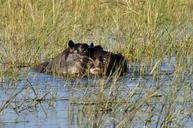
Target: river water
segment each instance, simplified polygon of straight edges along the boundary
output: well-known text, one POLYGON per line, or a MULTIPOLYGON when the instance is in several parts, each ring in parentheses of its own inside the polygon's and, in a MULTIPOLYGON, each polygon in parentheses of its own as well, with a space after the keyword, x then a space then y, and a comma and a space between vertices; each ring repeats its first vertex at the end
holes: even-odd
MULTIPOLYGON (((36 73, 31 70, 27 69, 22 69, 20 72, 20 76, 16 82, 8 79, 2 79, 0 89, 0 108, 2 109, 0 115, 0 128, 41 128, 50 128, 54 127, 59 128, 67 127, 71 128, 78 127, 93 127, 93 121, 86 117, 82 112, 82 104, 80 104, 81 100, 84 96, 86 92, 91 91, 96 92, 94 91, 98 89, 97 85, 102 81, 107 82, 107 84, 112 84, 112 81, 106 81, 101 78, 80 78, 74 78, 69 79, 60 77, 56 77, 46 74, 36 73)), ((156 85, 158 81, 150 75, 146 75, 142 77, 138 75, 126 74, 117 81, 116 85, 120 86, 120 97, 126 96, 129 91, 135 88, 141 83, 145 84, 142 91, 141 89, 139 95, 149 89, 156 85)), ((175 62, 174 58, 170 59, 165 59, 161 64, 161 72, 160 77, 162 85, 161 90, 163 90, 162 94, 166 93, 172 81, 175 62), (163 74, 167 72, 167 75, 163 74)), ((107 118, 100 127, 114 128, 118 123, 115 119, 118 117, 111 118, 113 117, 109 112, 107 118)), ((183 126, 188 128, 193 126, 192 119, 184 118, 182 122, 183 126)), ((136 118, 136 123, 132 124, 132 127, 145 127, 144 122, 136 118)), ((187 81, 187 86, 192 86, 193 77, 192 75, 187 81)), ((152 123, 149 127, 156 127, 156 123, 152 123)), ((187 108, 192 105, 187 104, 187 108)), ((157 119, 157 116, 154 116, 155 120, 157 119)))

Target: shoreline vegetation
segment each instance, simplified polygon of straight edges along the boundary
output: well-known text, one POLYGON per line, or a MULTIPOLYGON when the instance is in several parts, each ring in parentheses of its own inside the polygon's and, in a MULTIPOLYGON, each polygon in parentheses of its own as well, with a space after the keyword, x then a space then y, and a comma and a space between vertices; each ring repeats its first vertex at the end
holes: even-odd
MULTIPOLYGON (((193 106, 192 105, 193 97, 192 92, 193 66, 193 6, 193 1, 189 0, 0 0, 0 83, 3 83, 6 77, 16 85, 21 67, 32 67, 46 60, 53 58, 67 47, 67 42, 71 39, 77 42, 99 44, 109 51, 123 54, 127 59, 129 65, 137 65, 139 71, 138 78, 145 78, 144 74, 150 74, 154 82, 147 86, 146 80, 138 82, 134 88, 128 90, 127 94, 123 97, 119 89, 119 84, 113 79, 110 85, 101 80, 97 84, 91 85, 97 88, 97 90, 89 92, 90 84, 84 95, 79 98, 73 97, 69 97, 68 103, 76 104, 76 101, 80 101, 83 113, 79 113, 77 121, 78 125, 85 125, 80 122, 86 122, 85 127, 103 127, 108 120, 109 110, 113 118, 115 127, 134 127, 137 120, 145 127, 158 127, 162 128, 169 127, 185 127, 188 119, 192 121, 193 106), (173 63, 172 74, 167 70, 165 76, 169 82, 167 83, 160 73, 162 73, 162 68, 165 59, 173 63), (143 119, 140 116, 141 112, 145 115, 143 119), (83 114, 87 115, 85 120, 83 114)), ((39 103, 42 108, 41 103, 46 99, 47 93, 41 98, 38 98, 36 91, 26 76, 29 87, 33 92, 34 96, 31 101, 35 108, 39 103)), ((25 89, 17 91, 6 101, 0 104, 0 115, 25 89)), ((8 82, 9 86, 12 82, 8 82)))

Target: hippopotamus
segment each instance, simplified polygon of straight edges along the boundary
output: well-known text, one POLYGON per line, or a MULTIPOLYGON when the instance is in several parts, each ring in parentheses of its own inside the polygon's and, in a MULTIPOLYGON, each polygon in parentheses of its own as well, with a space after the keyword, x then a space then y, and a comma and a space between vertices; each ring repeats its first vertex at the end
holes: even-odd
POLYGON ((41 73, 46 73, 67 74, 83 74, 87 72, 90 74, 95 75, 104 75, 108 76, 113 75, 116 71, 119 75, 123 75, 123 73, 127 72, 127 63, 125 57, 119 53, 117 54, 110 52, 106 51, 99 45, 95 45, 92 43, 89 45, 85 43, 75 43, 71 40, 69 40, 68 45, 68 47, 62 52, 52 59, 52 60, 44 62, 38 65, 34 68, 35 71, 41 73))
POLYGON ((68 45, 68 47, 62 52, 52 59, 52 60, 44 62, 38 65, 34 68, 35 71, 41 73, 49 73, 66 74, 80 74, 84 73, 87 67, 87 66, 89 59, 89 55, 88 51, 89 45, 85 43, 76 43, 76 44, 71 40, 69 40, 68 45))
POLYGON ((110 52, 106 51, 99 45, 94 46, 94 45, 92 42, 89 48, 89 57, 93 60, 91 64, 90 62, 90 73, 92 74, 99 75, 103 75, 110 76, 114 74, 116 72, 117 75, 122 75, 127 72, 128 72, 127 62, 125 57, 122 54, 118 53, 117 54, 110 52))

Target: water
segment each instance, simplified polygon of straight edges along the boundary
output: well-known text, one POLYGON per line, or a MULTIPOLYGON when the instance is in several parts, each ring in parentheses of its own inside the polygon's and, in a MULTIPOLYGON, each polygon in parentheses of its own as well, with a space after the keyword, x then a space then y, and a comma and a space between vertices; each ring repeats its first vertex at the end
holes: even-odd
MULTIPOLYGON (((50 128, 54 127, 59 128, 67 127, 71 128, 78 127, 83 127, 85 126, 90 127, 94 126, 93 121, 89 120, 88 115, 83 112, 84 105, 82 105, 82 98, 87 94, 93 94, 99 92, 95 90, 100 89, 97 85, 101 82, 106 82, 105 80, 98 78, 99 79, 78 78, 68 79, 60 77, 54 77, 50 75, 44 74, 36 73, 30 70, 21 69, 19 78, 16 83, 8 82, 10 80, 6 80, 6 82, 1 81, 0 92, 0 109, 10 98, 11 100, 5 107, 1 113, 0 118, 0 128, 44 128, 50 128), (34 102, 35 97, 40 100, 45 99, 41 102, 34 102), (13 86, 14 83, 17 86, 13 86)), ((150 75, 146 75, 142 77, 128 74, 118 80, 116 86, 119 86, 118 90, 121 92, 118 98, 128 97, 128 92, 130 92, 134 89, 139 90, 135 92, 136 97, 142 95, 149 90, 154 87, 158 84, 162 85, 160 91, 160 95, 165 95, 172 88, 170 88, 173 77, 174 77, 172 73, 174 69, 175 63, 175 58, 169 59, 166 58, 162 61, 161 66, 161 73, 159 77, 159 81, 150 75), (143 90, 141 87, 137 88, 139 84, 144 85, 143 90), (163 74, 167 72, 172 74, 167 75, 163 74)), ((101 126, 110 128, 115 126, 120 123, 118 119, 123 117, 124 107, 120 107, 116 114, 110 113, 112 112, 107 113, 99 114, 99 116, 102 120, 101 126)), ((147 114, 145 111, 146 106, 144 106, 144 111, 142 110, 135 118, 131 126, 134 127, 144 127, 144 121, 140 119, 142 117, 147 118, 147 114)), ((185 118, 181 119, 181 124, 186 124, 182 127, 187 127, 193 126, 192 119, 190 118, 185 118)), ((177 100, 178 100, 179 104, 175 106, 180 108, 175 111, 176 112, 180 111, 183 106, 181 103, 181 99, 183 102, 184 93, 186 92, 179 93, 177 100)), ((186 106, 183 110, 184 113, 188 112, 188 110, 192 111, 191 108, 191 104, 185 103, 184 101, 184 106, 186 106)), ((188 85, 192 86, 193 75, 187 80, 188 85)), ((158 101, 158 103, 154 105, 159 109, 162 101, 158 101)), ((107 95, 111 89, 107 86, 106 88, 107 95)), ((151 123, 150 127, 156 127, 155 123, 151 123)), ((134 98, 129 101, 132 102, 136 102, 136 98, 134 98)), ((153 119, 157 120, 159 116, 154 116, 153 119)), ((113 83, 113 81, 109 81, 107 85, 113 83)), ((190 113, 189 117, 193 116, 190 113)), ((154 113, 158 114, 160 111, 154 113)), ((180 120, 181 116, 177 119, 180 120)), ((188 95, 192 97, 192 94, 188 95)))

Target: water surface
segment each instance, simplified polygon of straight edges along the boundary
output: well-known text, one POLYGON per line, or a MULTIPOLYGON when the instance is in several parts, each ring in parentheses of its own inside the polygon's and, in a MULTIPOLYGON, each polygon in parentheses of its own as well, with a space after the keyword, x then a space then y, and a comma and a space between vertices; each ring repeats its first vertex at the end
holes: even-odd
MULTIPOLYGON (((72 127, 85 127, 83 126, 92 127, 94 122, 88 119, 86 114, 84 116, 82 100, 85 95, 90 93, 90 94, 98 92, 99 87, 101 82, 106 82, 108 86, 104 88, 108 95, 110 89, 110 85, 114 82, 112 81, 107 81, 102 78, 93 79, 95 78, 76 78, 70 79, 59 77, 54 77, 50 75, 44 74, 36 73, 28 69, 21 69, 19 77, 15 84, 11 80, 1 81, 0 92, 0 103, 1 109, 8 101, 8 105, 4 106, 5 107, 0 116, 0 127, 5 128, 48 128, 57 127, 55 128, 72 127), (35 102, 34 99, 45 99, 40 102, 35 102)), ((173 81, 174 76, 173 72, 175 67, 175 58, 169 59, 166 58, 162 61, 161 66, 161 71, 158 79, 153 76, 149 73, 143 76, 128 74, 122 77, 116 82, 116 86, 119 86, 118 90, 121 92, 118 98, 125 98, 132 89, 136 89, 139 85, 143 85, 145 87, 140 87, 135 93, 136 97, 142 95, 150 89, 154 87, 159 84, 161 88, 160 89, 160 95, 167 95, 171 88, 170 87, 173 81)), ((105 117, 102 123, 102 127, 114 127, 120 122, 116 120, 120 115, 120 120, 123 116, 122 112, 123 114, 124 107, 120 107, 115 116, 110 112, 101 115, 100 113, 101 118, 105 117)), ((144 127, 145 125, 144 121, 139 118, 140 116, 146 118, 148 114, 141 112, 134 120, 131 126, 134 127, 144 127)), ((187 107, 182 110, 185 112, 191 107, 191 104, 185 103, 181 106, 181 101, 184 101, 183 98, 185 92, 181 92, 178 96, 179 104, 175 105, 178 107, 177 112, 185 106, 187 107)), ((179 123, 183 124, 183 127, 187 127, 193 126, 192 119, 190 118, 185 118, 179 123)), ((186 86, 192 86, 193 78, 192 74, 188 74, 191 76, 186 79, 187 84, 186 86)), ((153 102, 158 109, 160 109, 161 103, 163 101, 157 101, 153 102)), ((158 116, 154 115, 153 119, 158 121, 158 116)), ((153 122, 149 127, 154 127, 157 125, 153 122)), ((135 98, 129 102, 135 101, 135 98)), ((156 114, 160 113, 159 112, 153 112, 156 114)), ((192 94, 188 95, 192 97, 192 94)), ((145 105, 144 108, 145 111, 145 105)))

